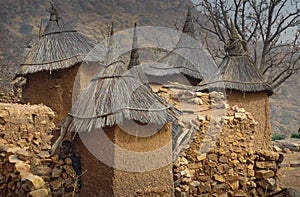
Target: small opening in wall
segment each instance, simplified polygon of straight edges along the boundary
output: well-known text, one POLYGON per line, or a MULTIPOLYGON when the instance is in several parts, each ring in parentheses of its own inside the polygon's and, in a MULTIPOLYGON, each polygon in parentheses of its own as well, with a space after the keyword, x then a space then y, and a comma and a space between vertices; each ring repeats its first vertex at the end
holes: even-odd
POLYGON ((32 114, 32 119, 34 123, 35 121, 35 117, 38 115, 36 114, 32 114))

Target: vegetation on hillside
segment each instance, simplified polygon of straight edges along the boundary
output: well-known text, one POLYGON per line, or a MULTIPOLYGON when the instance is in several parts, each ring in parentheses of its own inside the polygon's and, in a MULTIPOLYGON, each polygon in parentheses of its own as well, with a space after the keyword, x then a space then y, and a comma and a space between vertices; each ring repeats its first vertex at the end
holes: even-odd
POLYGON ((273 135, 272 133, 272 141, 278 140, 282 140, 286 138, 285 137, 283 134, 278 134, 274 133, 273 135))

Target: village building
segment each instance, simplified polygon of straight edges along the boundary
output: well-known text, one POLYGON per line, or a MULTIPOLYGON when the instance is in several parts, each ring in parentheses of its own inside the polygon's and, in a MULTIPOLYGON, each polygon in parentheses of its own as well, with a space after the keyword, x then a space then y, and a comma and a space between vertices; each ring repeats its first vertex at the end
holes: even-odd
POLYGON ((199 47, 201 45, 195 43, 197 39, 195 32, 194 24, 191 12, 191 8, 189 8, 187 16, 183 27, 182 32, 176 45, 173 50, 169 52, 155 63, 144 70, 149 79, 150 84, 154 85, 156 81, 156 83, 161 84, 165 84, 169 82, 176 82, 187 85, 192 85, 194 86, 204 79, 203 73, 207 73, 206 71, 210 68, 213 63, 207 56, 202 49, 197 48, 191 49, 191 46, 195 46, 199 47))
POLYGON ((253 61, 244 48, 243 43, 236 29, 232 24, 231 31, 231 37, 225 46, 225 50, 227 54, 219 66, 219 70, 213 73, 212 77, 206 81, 201 82, 198 90, 203 91, 225 91, 227 102, 231 107, 236 105, 240 108, 242 108, 251 113, 257 122, 257 132, 253 134, 256 141, 256 149, 267 149, 271 150, 271 137, 270 114, 270 110, 269 97, 272 93, 272 87, 264 80, 262 76, 256 68, 253 61))
MULTIPOLYGON (((73 144, 77 153, 81 157, 82 181, 82 187, 80 193, 85 196, 133 196, 139 189, 156 188, 162 188, 165 195, 173 196, 172 155, 172 122, 177 121, 178 112, 175 108, 153 92, 149 86, 142 83, 139 79, 140 74, 138 69, 134 69, 135 63, 139 61, 137 51, 132 49, 131 56, 128 66, 122 60, 118 59, 113 61, 105 60, 110 63, 105 68, 98 76, 94 77, 80 95, 72 107, 62 126, 62 131, 59 140, 54 143, 52 153, 54 153, 57 146, 68 132, 75 132, 73 144)), ((135 27, 134 32, 133 47, 137 38, 135 27)), ((105 57, 111 57, 108 53, 105 57)))
POLYGON ((23 103, 39 104, 41 103, 50 107, 56 112, 55 123, 59 124, 67 114, 71 107, 72 103, 72 93, 74 81, 79 67, 81 63, 94 45, 90 40, 65 24, 52 4, 51 8, 49 20, 44 29, 40 34, 39 39, 31 48, 26 55, 25 63, 21 64, 21 69, 17 74, 20 76, 25 76, 27 79, 27 84, 23 87, 22 100, 23 103))

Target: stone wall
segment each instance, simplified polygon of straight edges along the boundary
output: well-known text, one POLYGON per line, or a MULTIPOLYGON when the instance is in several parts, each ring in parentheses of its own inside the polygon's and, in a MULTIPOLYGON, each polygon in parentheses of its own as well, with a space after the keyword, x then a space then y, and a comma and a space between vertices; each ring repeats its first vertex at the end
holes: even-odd
POLYGON ((53 121, 55 114, 51 109, 43 105, 25 105, 0 103, 0 167, 1 171, 0 178, 0 196, 27 196, 40 197, 52 195, 53 196, 70 196, 78 190, 76 178, 78 177, 75 172, 72 166, 72 160, 67 157, 64 161, 59 159, 58 154, 50 158, 50 152, 52 136, 52 132, 55 127, 53 121))
POLYGON ((257 150, 254 136, 256 124, 251 114, 235 106, 233 109, 228 111, 223 123, 219 123, 222 127, 222 132, 215 144, 207 153, 199 154, 199 144, 202 140, 203 133, 205 133, 209 125, 209 120, 202 121, 202 125, 193 141, 187 149, 182 154, 174 164, 175 197, 184 195, 191 196, 197 194, 203 196, 263 196, 268 195, 278 189, 277 167, 276 162, 278 158, 278 154, 267 150, 257 150))
MULTIPOLYGON (((194 137, 186 135, 185 138, 192 140, 190 144, 178 143, 184 150, 179 157, 174 163, 173 169, 175 196, 222 196, 263 196, 268 195, 278 190, 277 164, 278 154, 262 147, 260 142, 267 139, 257 128, 259 123, 253 115, 237 105, 231 106, 227 104, 225 97, 222 93, 214 92, 209 93, 195 92, 188 90, 176 89, 175 85, 172 89, 164 87, 158 90, 159 94, 179 108, 184 110, 183 116, 180 123, 182 130, 188 133, 195 133, 194 137)), ((265 96, 261 94, 262 100, 265 100, 265 96)), ((261 102, 264 108, 265 103, 261 102)))
POLYGON ((0 92, 0 103, 15 103, 20 102, 20 96, 18 96, 18 92, 15 93, 13 90, 9 92, 0 92))
MULTIPOLYGON (((171 103, 183 111, 183 115, 180 119, 179 124, 182 129, 183 138, 192 140, 190 144, 183 143, 179 144, 184 150, 173 164, 173 180, 169 179, 172 175, 170 166, 145 174, 145 181, 149 176, 151 184, 144 184, 138 188, 134 178, 143 179, 142 174, 138 175, 116 170, 102 163, 90 153, 78 137, 72 142, 82 161, 82 184, 81 195, 113 195, 114 184, 122 186, 122 182, 128 181, 128 187, 120 187, 118 191, 134 186, 134 195, 139 196, 164 195, 172 195, 165 192, 172 188, 158 181, 160 174, 169 185, 174 179, 175 196, 263 196, 277 190, 278 183, 277 172, 277 164, 278 154, 267 150, 263 150, 258 146, 256 140, 258 123, 251 113, 235 105, 230 107, 226 104, 224 94, 215 92, 209 93, 194 92, 189 90, 158 88, 158 93, 171 103), (100 191, 109 191, 109 193, 94 193, 92 189, 97 187, 104 188, 100 191), (203 149, 203 144, 208 145, 207 150, 203 149)), ((78 176, 72 166, 72 158, 62 160, 56 155, 51 157, 49 153, 53 133, 55 114, 49 107, 38 105, 0 104, 0 157, 1 169, 6 169, 1 173, 0 182, 0 196, 46 196, 50 194, 53 196, 72 195, 79 191, 77 182, 78 176)), ((112 128, 104 131, 112 141, 129 150, 136 150, 134 144, 138 142, 137 138, 117 130, 112 134, 112 128)), ((168 132, 159 132, 152 137, 159 139, 157 144, 150 144, 150 150, 157 150, 156 145, 163 146, 169 139, 168 132)), ((139 144, 137 151, 146 147, 147 140, 139 144)))

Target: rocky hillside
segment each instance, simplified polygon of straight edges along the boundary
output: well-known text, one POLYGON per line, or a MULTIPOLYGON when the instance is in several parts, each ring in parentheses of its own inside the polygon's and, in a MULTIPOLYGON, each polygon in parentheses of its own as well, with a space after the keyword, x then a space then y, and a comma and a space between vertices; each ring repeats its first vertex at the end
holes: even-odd
POLYGON ((300 81, 299 74, 292 77, 275 92, 272 96, 270 100, 271 106, 271 120, 272 132, 278 134, 283 134, 287 137, 294 133, 297 133, 300 126, 300 117, 299 119, 300 111, 300 101, 299 97, 300 89, 300 81))
MULTIPOLYGON (((127 28, 132 28, 135 21, 141 26, 146 25, 155 25, 173 27, 176 20, 184 20, 187 9, 187 5, 191 4, 191 0, 159 0, 155 1, 141 0, 116 0, 112 1, 102 0, 92 0, 88 1, 78 0, 73 1, 68 0, 64 1, 54 1, 59 13, 59 17, 85 35, 96 41, 101 40, 109 24, 114 21, 115 32, 127 28)), ((32 0, 24 1, 20 0, 14 1, 8 1, 0 0, 0 37, 2 38, 0 42, 0 59, 1 65, 6 74, 2 75, 2 78, 10 73, 9 77, 15 72, 16 66, 22 62, 22 53, 26 47, 33 38, 37 38, 41 21, 43 20, 42 27, 48 19, 50 5, 49 1, 37 0, 32 0)))

